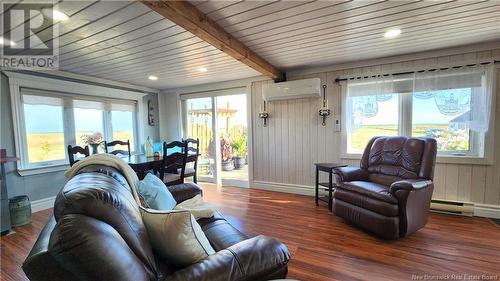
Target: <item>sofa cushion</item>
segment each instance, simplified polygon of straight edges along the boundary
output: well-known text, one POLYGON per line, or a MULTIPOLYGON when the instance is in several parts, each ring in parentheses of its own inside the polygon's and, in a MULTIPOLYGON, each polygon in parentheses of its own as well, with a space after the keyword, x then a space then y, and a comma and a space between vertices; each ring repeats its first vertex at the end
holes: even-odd
MULTIPOLYGON (((156 279, 156 268, 152 273, 129 246, 130 246, 124 238, 113 226, 103 221, 85 215, 77 214, 68 214, 59 218, 55 227, 51 234, 48 249, 49 256, 57 261, 57 264, 72 274, 75 278, 63 279, 59 271, 52 272, 52 276, 47 279, 42 279, 38 276, 30 280, 91 280, 95 281, 124 280, 150 281, 156 279)), ((51 270, 54 268, 46 268, 43 270, 51 270)))
POLYGON ((350 182, 344 182, 339 188, 343 189, 360 194, 379 200, 394 204, 397 204, 398 202, 397 198, 392 195, 389 191, 389 187, 384 185, 377 184, 377 183, 361 181, 352 181, 350 182))
POLYGON ((376 173, 399 177, 405 179, 418 178, 418 176, 420 169, 424 147, 424 141, 420 139, 401 137, 393 137, 389 138, 379 138, 373 141, 369 154, 367 166, 362 168, 367 168, 370 173, 376 173))
POLYGON ((399 231, 400 223, 399 216, 391 217, 385 216, 380 214, 340 200, 336 200, 333 208, 335 215, 345 219, 353 223, 357 226, 363 229, 373 233, 384 239, 395 239, 399 238, 399 231))
POLYGON ((169 263, 179 267, 185 267, 200 261, 210 255, 215 253, 201 228, 192 215, 186 211, 174 211, 164 212, 141 208, 142 217, 147 229, 150 240, 154 250, 164 259, 169 263))
POLYGON ((150 276, 154 276, 156 269, 154 258, 150 243, 141 215, 139 208, 130 190, 130 188, 109 175, 98 172, 88 172, 78 174, 68 181, 64 187, 57 196, 54 205, 54 216, 57 222, 64 216, 72 214, 77 214, 87 216, 112 226, 123 239, 134 253, 145 265, 150 276))
POLYGON ((399 216, 398 209, 398 204, 390 203, 359 194, 359 193, 349 191, 342 189, 336 189, 334 193, 336 200, 341 200, 349 203, 372 211, 386 216, 399 216))

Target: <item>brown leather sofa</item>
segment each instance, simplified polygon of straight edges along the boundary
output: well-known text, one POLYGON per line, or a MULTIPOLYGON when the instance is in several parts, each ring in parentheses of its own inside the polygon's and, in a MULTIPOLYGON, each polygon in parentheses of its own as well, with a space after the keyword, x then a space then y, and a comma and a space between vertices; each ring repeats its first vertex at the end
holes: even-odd
POLYGON ((343 218, 361 228, 375 234, 384 239, 396 239, 410 234, 425 226, 427 219, 434 186, 432 182, 436 156, 436 140, 429 138, 386 137, 375 137, 370 140, 364 151, 359 168, 347 167, 336 169, 336 174, 339 186, 334 193, 334 214, 343 218))
MULTIPOLYGON (((249 238, 233 227, 219 214, 209 219, 200 219, 199 223, 216 253, 197 263, 185 268, 177 268, 160 260, 152 248, 137 205, 123 176, 111 167, 94 166, 71 179, 57 196, 54 208, 54 216, 44 228, 30 253, 23 264, 23 270, 31 281, 69 281, 73 280, 112 281, 146 281, 158 280, 165 281, 176 280, 180 281, 197 280, 266 280, 286 277, 290 255, 286 247, 274 239, 264 236, 249 238)), ((201 188, 195 184, 184 184, 168 187, 177 201, 181 202, 202 192, 201 188)))

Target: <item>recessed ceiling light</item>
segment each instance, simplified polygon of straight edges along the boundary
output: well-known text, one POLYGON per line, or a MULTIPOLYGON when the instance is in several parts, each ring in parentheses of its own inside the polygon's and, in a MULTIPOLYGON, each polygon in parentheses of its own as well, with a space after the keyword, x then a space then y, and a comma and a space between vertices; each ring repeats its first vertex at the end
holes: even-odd
POLYGON ((50 8, 44 8, 43 10, 42 8, 42 13, 46 16, 51 18, 55 20, 56 21, 65 21, 69 19, 69 17, 64 13, 58 10, 57 10, 50 8))
POLYGON ((200 72, 207 72, 207 68, 205 67, 199 67, 197 70, 200 72))
POLYGON ((16 43, 10 40, 5 39, 2 37, 0 37, 0 45, 6 45, 15 46, 16 44, 16 43))
POLYGON ((158 78, 157 76, 150 75, 152 76, 148 76, 148 79, 151 80, 155 81, 159 79, 158 78))
POLYGON ((401 29, 397 28, 392 28, 388 30, 384 33, 384 37, 389 39, 394 38, 400 35, 401 33, 401 29))

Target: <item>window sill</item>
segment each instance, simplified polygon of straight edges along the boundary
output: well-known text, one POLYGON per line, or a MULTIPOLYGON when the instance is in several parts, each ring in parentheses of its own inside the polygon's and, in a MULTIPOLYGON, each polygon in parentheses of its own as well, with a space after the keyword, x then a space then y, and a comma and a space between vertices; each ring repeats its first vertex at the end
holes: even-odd
MULTIPOLYGON (((493 161, 492 157, 488 157, 480 158, 482 157, 460 156, 437 156, 436 163, 443 164, 458 164, 481 165, 493 165, 493 161)), ((350 160, 361 160, 363 154, 341 154, 341 159, 350 160)))
POLYGON ((19 169, 18 171, 19 175, 25 177, 23 176, 28 176, 42 174, 50 173, 54 172, 65 171, 70 168, 68 164, 57 164, 59 165, 54 165, 42 167, 38 167, 19 169))

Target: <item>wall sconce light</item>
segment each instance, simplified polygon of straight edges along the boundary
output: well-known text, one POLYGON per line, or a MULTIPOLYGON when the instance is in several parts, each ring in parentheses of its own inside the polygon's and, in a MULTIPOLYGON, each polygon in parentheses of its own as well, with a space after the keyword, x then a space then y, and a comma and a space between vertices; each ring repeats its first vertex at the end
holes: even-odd
POLYGON ((266 127, 267 125, 267 118, 269 118, 269 115, 267 111, 266 110, 266 102, 264 99, 263 104, 263 108, 261 108, 261 113, 260 111, 259 116, 263 121, 263 126, 266 127))
POLYGON ((322 118, 322 125, 325 126, 326 126, 326 118, 331 114, 331 110, 328 107, 328 103, 326 95, 326 85, 323 85, 323 107, 319 109, 319 114, 322 118))

